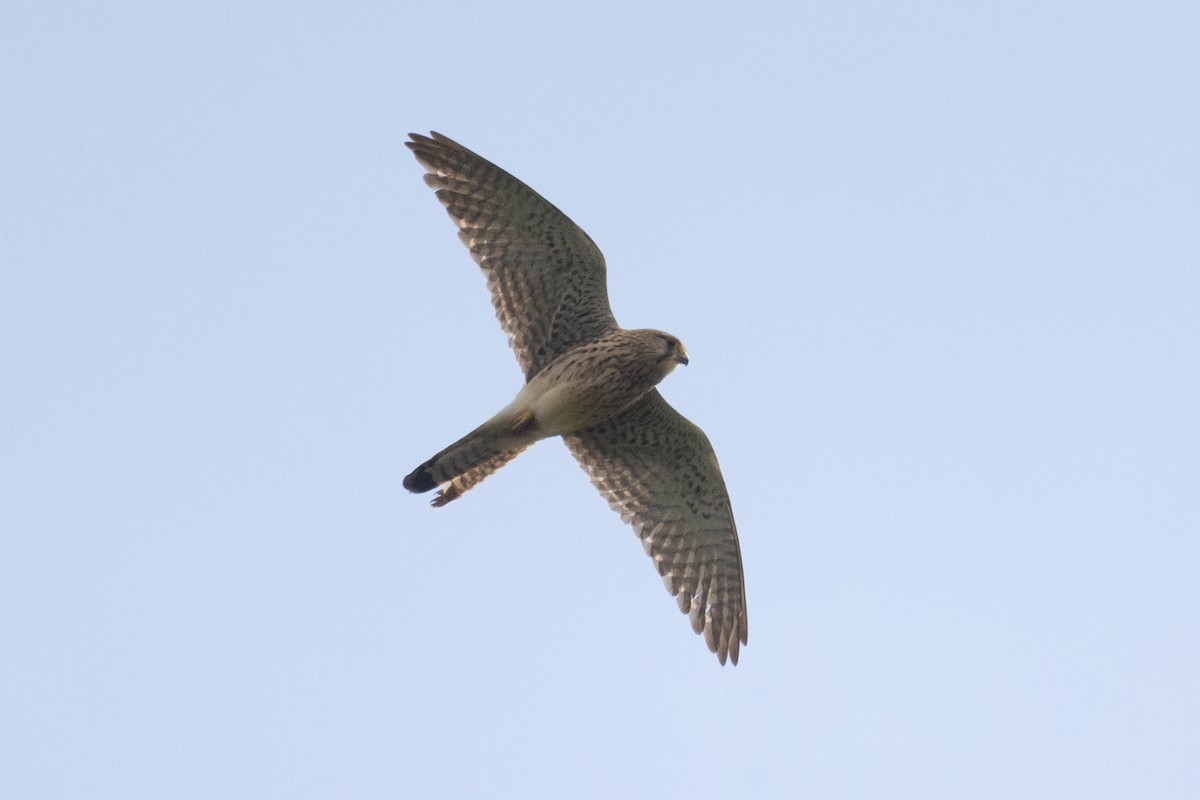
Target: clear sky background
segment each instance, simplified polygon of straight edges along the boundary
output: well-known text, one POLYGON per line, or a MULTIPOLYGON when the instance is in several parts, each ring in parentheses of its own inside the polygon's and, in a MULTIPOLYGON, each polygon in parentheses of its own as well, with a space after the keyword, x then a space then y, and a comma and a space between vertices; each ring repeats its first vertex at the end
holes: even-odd
POLYGON ((1200 776, 1200 8, 1196 3, 632 3, 311 4, 24 3, 4 10, 0 30, 0 794, 7 798, 462 797, 1195 798, 1200 776), (667 399, 708 432, 722 463, 741 532, 751 638, 738 667, 721 668, 676 609, 639 545, 558 441, 544 441, 453 505, 436 511, 401 488, 403 474, 507 403, 522 383, 479 274, 402 140, 433 127, 529 182, 589 231, 607 255, 612 306, 623 325, 673 331, 693 358, 662 385, 667 399))

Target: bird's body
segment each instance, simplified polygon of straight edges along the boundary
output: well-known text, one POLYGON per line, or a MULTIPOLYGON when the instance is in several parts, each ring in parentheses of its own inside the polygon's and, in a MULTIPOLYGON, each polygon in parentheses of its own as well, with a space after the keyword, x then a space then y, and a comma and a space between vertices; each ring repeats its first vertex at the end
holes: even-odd
POLYGON ((625 410, 652 389, 679 364, 687 362, 686 354, 678 340, 660 331, 616 329, 601 338, 575 346, 543 368, 521 389, 513 403, 519 413, 527 410, 534 414, 538 428, 545 437, 572 433, 610 418, 625 410))
POLYGON ((669 588, 723 664, 728 654, 737 663, 739 644, 747 641, 744 587, 736 531, 724 483, 707 437, 663 400, 655 387, 674 368, 689 361, 680 340, 661 331, 620 329, 608 306, 603 256, 588 236, 557 209, 511 175, 436 132, 431 138, 413 134, 408 145, 430 172, 425 176, 460 228, 460 236, 487 275, 497 313, 527 377, 513 401, 480 426, 421 465, 404 479, 405 488, 420 493, 447 484, 433 501, 436 507, 454 500, 538 440, 560 435, 613 507, 634 526, 669 588))
MULTIPOLYGON (((503 453, 515 454, 541 439, 571 434, 607 420, 626 410, 657 385, 677 365, 688 361, 682 345, 676 338, 656 330, 628 330, 617 328, 599 338, 575 346, 542 368, 520 389, 514 400, 483 424, 421 465, 403 480, 410 491, 426 491, 474 470, 503 453)), ((486 475, 473 474, 472 486, 486 475)), ((441 505, 461 495, 461 491, 437 504, 441 505)), ((496 464, 487 474, 510 460, 506 458, 496 464)))

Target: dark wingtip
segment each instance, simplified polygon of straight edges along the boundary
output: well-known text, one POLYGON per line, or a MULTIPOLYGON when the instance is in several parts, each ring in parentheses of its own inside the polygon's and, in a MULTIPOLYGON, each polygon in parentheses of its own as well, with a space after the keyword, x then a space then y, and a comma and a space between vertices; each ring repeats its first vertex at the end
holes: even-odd
POLYGON ((408 133, 409 141, 405 141, 404 144, 415 153, 435 147, 438 142, 429 136, 413 132, 408 133))
POLYGON ((429 469, 423 465, 404 478, 403 483, 404 488, 411 492, 418 493, 427 492, 437 487, 437 482, 433 479, 429 469))

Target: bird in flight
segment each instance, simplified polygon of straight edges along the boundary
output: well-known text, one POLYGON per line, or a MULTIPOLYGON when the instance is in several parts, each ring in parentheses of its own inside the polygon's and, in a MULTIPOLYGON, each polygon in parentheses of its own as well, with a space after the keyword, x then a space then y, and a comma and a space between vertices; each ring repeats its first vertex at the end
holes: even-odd
POLYGON ((655 386, 678 365, 689 361, 678 338, 658 330, 629 330, 619 327, 608 304, 605 258, 590 237, 557 208, 515 177, 445 136, 433 131, 430 136, 411 134, 407 145, 428 172, 424 177, 459 228, 459 236, 485 274, 496 313, 526 378, 514 400, 490 419, 413 470, 402 482, 413 493, 442 487, 431 504, 440 507, 456 499, 539 440, 559 435, 613 509, 632 525, 677 603, 721 663, 736 662, 748 635, 743 569, 731 505, 715 454, 704 432, 667 404, 655 386))

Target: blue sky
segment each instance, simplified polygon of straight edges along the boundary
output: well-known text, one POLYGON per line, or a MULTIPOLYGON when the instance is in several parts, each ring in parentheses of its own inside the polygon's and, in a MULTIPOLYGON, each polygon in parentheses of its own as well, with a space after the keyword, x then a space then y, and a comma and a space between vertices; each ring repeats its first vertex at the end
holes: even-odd
POLYGON ((28 4, 7 10, 0 31, 0 375, 0 641, 0 793, 7 797, 450 797, 1192 798, 1200 774, 1200 170, 1200 12, 1190 3, 790 3, 704 9, 687 3, 400 4, 28 4), (692 362, 663 383, 665 397, 710 434, 732 495, 746 568, 751 640, 737 668, 720 668, 675 608, 632 532, 609 510, 560 442, 544 441, 453 505, 436 511, 401 488, 403 474, 508 402, 522 383, 479 274, 401 141, 433 127, 528 181, 587 230, 607 255, 612 306, 624 326, 665 328, 686 342, 692 362))

